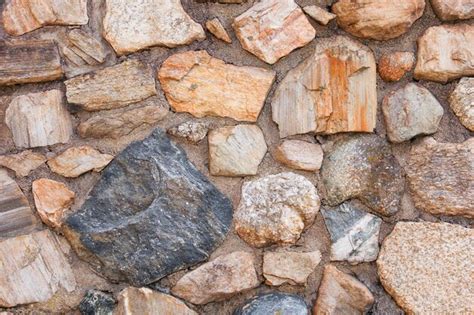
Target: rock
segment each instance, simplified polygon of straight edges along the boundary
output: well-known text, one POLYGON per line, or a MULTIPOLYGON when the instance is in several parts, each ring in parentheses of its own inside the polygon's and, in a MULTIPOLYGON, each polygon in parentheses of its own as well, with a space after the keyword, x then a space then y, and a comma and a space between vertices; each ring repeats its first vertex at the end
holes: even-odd
POLYGON ((256 175, 258 171, 258 167, 267 152, 267 147, 262 130, 257 125, 238 125, 236 126, 227 126, 216 129, 210 131, 208 139, 209 145, 209 167, 211 175, 222 176, 237 176, 256 175))
MULTIPOLYGON (((82 60, 81 64, 95 65, 102 64, 105 60, 107 52, 104 46, 92 35, 87 33, 80 29, 72 29, 68 34, 68 39, 70 44, 69 49, 77 56, 82 60)), ((74 63, 74 60, 71 61, 74 63)))
POLYGON ((0 166, 8 168, 14 171, 17 177, 23 177, 28 176, 29 173, 40 166, 46 161, 46 157, 39 153, 34 152, 30 150, 26 150, 16 154, 6 155, 0 156, 0 166))
POLYGON ((343 203, 335 209, 322 209, 321 211, 332 242, 331 247, 331 261, 347 261, 352 264, 375 261, 379 252, 379 246, 378 241, 380 228, 382 221, 379 217, 370 214, 349 203, 343 203))
POLYGON ((196 144, 205 138, 208 132, 208 125, 203 122, 194 121, 190 120, 180 124, 167 130, 168 134, 178 137, 185 138, 189 141, 196 144))
POLYGON ((322 25, 326 25, 332 20, 337 17, 336 16, 336 15, 327 11, 326 10, 315 5, 308 5, 303 8, 303 11, 313 19, 317 22, 322 25))
POLYGON ((321 172, 323 182, 327 191, 326 196, 327 201, 331 206, 335 206, 346 200, 356 198, 374 211, 385 216, 390 216, 397 212, 399 204, 404 188, 404 181, 401 168, 397 160, 392 154, 391 149, 387 142, 375 135, 359 135, 337 141, 331 150, 325 154, 321 172))
POLYGON ((320 145, 318 144, 308 142, 299 140, 286 140, 278 146, 274 153, 275 159, 280 162, 293 169, 311 171, 316 171, 320 169, 323 158, 323 152, 320 145))
POLYGON ((321 254, 319 251, 307 252, 293 252, 284 251, 280 252, 264 252, 263 263, 263 274, 266 279, 266 284, 270 285, 277 286, 287 283, 294 285, 305 285, 309 276, 315 269, 321 260, 321 254))
POLYGON ((209 31, 212 34, 217 38, 223 41, 228 43, 232 43, 232 41, 227 32, 221 23, 218 18, 213 18, 213 19, 206 21, 206 27, 209 31))
POLYGON ((381 0, 339 0, 332 6, 332 10, 337 16, 337 22, 339 26, 347 32, 354 36, 363 38, 379 40, 386 40, 396 38, 407 32, 414 22, 422 16, 425 8, 425 0, 407 0, 403 1, 381 0))
POLYGON ((238 251, 217 258, 210 262, 204 264, 182 277, 171 290, 173 294, 186 300, 194 304, 206 304, 211 302, 224 300, 241 292, 257 287, 261 283, 258 279, 254 264, 255 264, 253 253, 238 251))
POLYGON ((151 66, 145 64, 137 60, 128 60, 119 64, 74 78, 65 81, 66 89, 67 102, 79 105, 83 109, 89 111, 93 111, 118 108, 126 106, 132 103, 138 102, 156 94, 156 88, 151 66))
POLYGON ((251 245, 257 247, 262 247, 274 244, 295 244, 299 238, 304 229, 313 223, 320 206, 320 200, 316 189, 312 183, 303 176, 288 172, 274 175, 270 175, 251 181, 245 182, 242 186, 242 191, 240 203, 234 215, 235 230, 242 239, 251 245))
POLYGON ((118 299, 119 301, 117 308, 113 315, 141 315, 145 314, 182 315, 197 315, 197 313, 189 308, 186 304, 173 296, 157 292, 145 287, 140 288, 128 287, 121 292, 118 299))
POLYGON ((455 89, 451 94, 449 98, 449 103, 453 111, 459 119, 464 126, 469 130, 474 131, 474 78, 462 78, 457 85, 455 89))
POLYGON ((89 171, 99 172, 106 166, 107 166, 114 157, 108 154, 103 154, 89 146, 79 146, 77 147, 72 147, 66 150, 59 155, 51 159, 49 159, 47 163, 52 171, 62 176, 72 178, 77 177, 89 171))
POLYGON ((115 306, 115 302, 114 298, 110 295, 104 292, 96 290, 88 290, 79 305, 79 310, 82 315, 112 315, 115 306))
POLYGON ((395 91, 389 92, 384 98, 382 104, 382 110, 386 125, 388 138, 391 142, 400 143, 411 139, 419 135, 428 135, 436 132, 444 112, 443 108, 438 101, 429 90, 415 83, 408 83, 406 86, 395 91))
POLYGON ((318 292, 318 297, 315 304, 313 312, 314 315, 333 314, 364 314, 369 311, 374 302, 374 298, 372 294, 365 285, 354 277, 338 270, 334 265, 326 265, 324 271, 322 280, 318 292))
POLYGON ((36 1, 12 0, 5 4, 2 15, 3 17, 3 25, 5 30, 8 34, 18 36, 32 31, 47 25, 84 25, 88 23, 87 4, 87 0, 40 0, 36 1))
POLYGON ((123 0, 106 0, 106 11, 103 23, 103 35, 114 49, 118 55, 122 55, 131 53, 154 46, 175 47, 179 45, 186 45, 196 40, 201 40, 205 39, 205 34, 203 28, 190 17, 184 10, 181 4, 180 0, 151 0, 131 3, 123 0))
POLYGON ((435 215, 459 215, 474 219, 474 138, 470 138, 462 143, 438 143, 432 138, 426 138, 424 141, 412 147, 411 152, 406 169, 408 182, 412 197, 417 208, 435 215))
POLYGON ((445 223, 413 222, 398 222, 390 235, 385 238, 377 263, 379 277, 386 291, 390 293, 400 307, 408 314, 469 314, 474 312, 474 283, 471 278, 474 273, 474 230, 456 225, 445 223))
POLYGON ((280 137, 311 132, 326 134, 331 134, 339 132, 373 132, 376 124, 376 110, 377 106, 376 85, 376 68, 374 56, 370 49, 346 37, 339 36, 320 40, 313 54, 297 66, 289 71, 276 90, 272 102, 272 110, 273 120, 279 125, 280 137))
POLYGON ((379 60, 378 65, 378 71, 380 76, 384 81, 391 82, 399 81, 405 74, 407 72, 411 70, 415 62, 415 55, 411 52, 396 52, 392 53, 387 53, 383 54, 379 60))
POLYGON ((64 212, 68 210, 74 201, 75 193, 68 188, 65 184, 45 178, 35 180, 32 184, 32 191, 34 198, 36 208, 43 222, 47 225, 53 228, 57 228, 62 225, 64 212))
POLYGON ((205 51, 188 51, 183 53, 177 53, 165 60, 158 73, 158 79, 171 107, 178 112, 187 112, 197 117, 211 116, 228 117, 241 121, 256 121, 275 78, 276 73, 274 71, 253 67, 240 67, 232 65, 211 56, 205 51))
POLYGON ((152 135, 141 142, 134 142, 118 155, 102 173, 101 178, 91 192, 82 207, 67 218, 64 228, 65 235, 81 257, 93 265, 99 273, 115 281, 127 281, 137 286, 152 283, 169 274, 194 265, 208 259, 210 254, 224 239, 230 227, 232 219, 232 206, 230 200, 215 188, 188 160, 183 150, 170 141, 161 129, 155 129, 152 135))
POLYGON ((64 290, 71 293, 77 285, 66 255, 69 249, 65 242, 61 243, 57 236, 48 230, 44 230, 30 234, 8 239, 0 242, 0 307, 12 307, 18 305, 39 302, 47 302, 58 290, 64 290))
POLYGON ((451 21, 467 19, 474 18, 474 6, 471 0, 431 0, 431 4, 434 11, 440 20, 444 21, 451 21))
POLYGON ((309 311, 304 299, 297 295, 277 292, 272 292, 274 293, 261 294, 245 302, 246 303, 234 311, 234 315, 261 315, 276 314, 307 315, 309 311))
POLYGON ((5 122, 12 132, 14 142, 16 147, 21 148, 29 148, 45 146, 61 143, 67 143, 73 133, 71 117, 64 104, 61 90, 50 90, 43 92, 26 94, 15 97, 9 105, 5 113, 5 122))
POLYGON ((299 6, 292 0, 266 0, 257 2, 249 9, 234 19, 232 26, 243 48, 267 63, 272 64, 276 63, 279 59, 289 54, 294 50, 304 46, 310 42, 315 38, 316 32, 299 6))
POLYGON ((474 58, 474 26, 465 24, 457 24, 455 25, 448 25, 434 26, 427 29, 422 36, 418 38, 418 48, 417 63, 414 72, 415 79, 422 80, 429 80, 444 83, 465 76, 474 76, 474 65, 472 61, 474 58))

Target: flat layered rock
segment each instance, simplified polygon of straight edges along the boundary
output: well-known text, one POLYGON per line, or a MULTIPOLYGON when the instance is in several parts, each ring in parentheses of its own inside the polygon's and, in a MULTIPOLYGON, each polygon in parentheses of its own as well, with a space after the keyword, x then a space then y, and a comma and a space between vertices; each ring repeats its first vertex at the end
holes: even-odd
POLYGON ((379 74, 384 81, 391 82, 399 81, 406 73, 412 69, 415 62, 415 55, 411 52, 396 52, 392 53, 387 53, 382 55, 378 62, 378 70, 379 74))
POLYGON ((430 0, 433 9, 437 16, 443 21, 449 21, 462 20, 467 19, 474 18, 474 6, 471 0, 430 0))
POLYGON ((134 142, 118 155, 102 173, 102 177, 91 191, 83 206, 67 218, 64 226, 65 234, 70 242, 82 258, 92 264, 99 273, 115 281, 127 281, 137 286, 151 283, 178 270, 192 266, 208 259, 210 254, 224 239, 230 227, 232 219, 232 208, 230 200, 215 188, 188 160, 183 150, 170 141, 163 131, 156 129, 151 136, 140 142, 134 142))
POLYGON ((287 283, 294 285, 305 285, 309 276, 315 269, 321 260, 321 254, 319 251, 307 252, 295 252, 284 251, 280 252, 265 252, 263 258, 263 274, 266 280, 266 284, 270 285, 277 286, 287 283))
POLYGON ((267 95, 275 78, 276 72, 261 68, 244 66, 240 67, 232 65, 211 56, 205 51, 190 51, 175 54, 164 61, 158 73, 158 79, 171 107, 178 112, 187 112, 197 117, 212 116, 229 117, 239 121, 256 121, 263 106, 267 95))
POLYGON ((449 103, 451 108, 464 126, 468 129, 474 132, 474 78, 462 78, 457 85, 455 89, 451 94, 449 98, 449 103))
POLYGON ((278 314, 307 315, 309 311, 308 307, 303 298, 294 294, 275 292, 262 294, 255 297, 245 302, 246 303, 234 311, 234 315, 257 315, 278 314))
POLYGON ((316 171, 320 169, 323 159, 323 151, 320 145, 318 144, 308 142, 299 140, 286 140, 278 146, 274 153, 275 159, 281 163, 293 169, 311 171, 316 171))
POLYGON ((111 295, 101 291, 95 290, 88 290, 81 301, 78 308, 82 315, 112 315, 115 307, 115 300, 111 295))
POLYGON ((228 43, 232 43, 232 41, 230 37, 227 32, 218 18, 213 18, 213 19, 206 21, 206 27, 208 30, 210 32, 217 38, 223 41, 228 43))
POLYGON ((469 314, 474 312, 474 283, 471 278, 474 273, 474 230, 457 225, 445 223, 413 222, 398 222, 390 235, 385 238, 377 263, 379 277, 385 289, 395 300, 400 307, 408 314, 469 314))
POLYGON ((196 40, 201 40, 205 39, 205 34, 202 26, 194 21, 184 10, 181 4, 180 0, 151 0, 144 2, 132 2, 124 0, 106 0, 106 11, 103 23, 103 35, 114 49, 118 55, 122 55, 131 53, 154 46, 177 47, 175 46, 189 44, 196 40))
POLYGON ((305 13, 320 24, 322 25, 326 25, 332 20, 337 17, 336 16, 336 15, 327 11, 320 7, 315 5, 308 5, 310 6, 305 6, 303 9, 305 13))
POLYGON ((46 157, 42 154, 34 152, 30 150, 26 150, 19 153, 0 156, 0 166, 5 167, 14 171, 17 177, 23 177, 27 176, 33 170, 37 168, 47 161, 46 157))
MULTIPOLYGON (((70 45, 67 48, 66 57, 69 57, 69 61, 78 66, 85 64, 90 65, 96 65, 104 63, 106 58, 107 52, 103 44, 92 35, 80 29, 74 29, 69 32, 67 36, 70 45), (71 52, 76 56, 70 56, 69 54, 71 52)), ((63 55, 65 52, 63 49, 63 55)))
POLYGON ((168 134, 178 137, 184 138, 193 143, 197 143, 204 139, 208 132, 208 124, 202 122, 190 120, 173 127, 167 130, 168 134))
POLYGON ((279 59, 289 54, 294 50, 307 44, 315 38, 316 32, 299 6, 292 0, 266 0, 257 2, 249 9, 234 19, 233 26, 235 33, 243 48, 267 63, 272 64, 276 63, 279 59))
POLYGON ((373 132, 376 124, 376 110, 377 106, 376 85, 376 66, 373 54, 369 48, 346 37, 339 36, 320 40, 313 54, 297 66, 289 71, 276 90, 272 102, 272 112, 273 120, 279 125, 280 137, 311 132, 326 134, 332 134, 340 132, 373 132))

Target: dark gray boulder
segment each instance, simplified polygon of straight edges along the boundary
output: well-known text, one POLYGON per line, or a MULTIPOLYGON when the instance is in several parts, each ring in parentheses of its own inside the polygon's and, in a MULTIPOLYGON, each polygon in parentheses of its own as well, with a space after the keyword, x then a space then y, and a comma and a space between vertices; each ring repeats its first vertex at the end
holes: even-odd
POLYGON ((234 315, 267 315, 271 314, 294 315, 308 315, 309 313, 308 307, 303 298, 297 295, 277 292, 259 295, 249 300, 243 305, 234 311, 234 315))
POLYGON ((82 315, 112 315, 114 310, 115 302, 114 298, 110 295, 104 292, 96 290, 88 290, 79 305, 79 310, 82 315))

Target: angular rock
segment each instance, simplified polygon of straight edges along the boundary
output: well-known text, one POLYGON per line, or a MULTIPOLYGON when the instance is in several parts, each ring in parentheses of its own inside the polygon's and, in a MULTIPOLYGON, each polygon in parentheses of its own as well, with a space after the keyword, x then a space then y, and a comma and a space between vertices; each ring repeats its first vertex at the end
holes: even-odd
POLYGON ((474 219, 474 138, 471 138, 462 143, 438 143, 432 138, 426 138, 423 142, 413 146, 410 155, 406 169, 408 182, 412 198, 417 208, 435 215, 459 215, 474 219))
POLYGON ((404 87, 389 93, 384 97, 382 104, 382 109, 387 129, 387 136, 391 142, 400 143, 411 139, 419 135, 428 135, 436 132, 444 112, 443 108, 433 94, 427 89, 415 83, 409 83, 404 87))
POLYGON ((284 251, 280 252, 265 252, 263 259, 263 274, 266 279, 266 284, 270 285, 277 286, 287 283, 294 285, 305 285, 309 276, 315 269, 321 260, 321 254, 319 251, 307 252, 293 252, 284 251))
POLYGON ((377 106, 376 85, 376 68, 374 56, 370 49, 346 37, 339 36, 320 40, 313 54, 295 68, 289 71, 276 90, 272 102, 272 110, 273 120, 279 125, 280 137, 311 132, 326 134, 331 134, 339 132, 373 132, 376 124, 376 110, 377 106))
POLYGON ((455 25, 448 25, 434 26, 427 29, 422 36, 417 39, 418 46, 417 63, 414 72, 415 79, 422 80, 429 80, 444 83, 465 76, 474 76, 474 65, 472 61, 474 58, 474 26, 465 24, 457 24, 455 25))
MULTIPOLYGON (((68 39, 70 44, 69 49, 77 56, 82 60, 81 64, 96 65, 100 64, 104 62, 107 54, 107 52, 105 48, 100 41, 99 41, 90 34, 87 33, 80 29, 73 29, 68 34, 68 39)), ((74 63, 74 59, 70 61, 74 63)))
POLYGON ((178 137, 185 138, 189 141, 193 143, 197 143, 204 139, 208 132, 208 126, 206 123, 190 120, 192 121, 187 121, 169 129, 167 131, 169 134, 178 137))
POLYGON ((325 154, 321 172, 323 182, 327 192, 326 197, 329 204, 334 206, 352 198, 356 198, 374 211, 385 216, 390 216, 397 212, 400 201, 404 188, 404 181, 401 168, 396 158, 392 155, 391 148, 385 140, 375 135, 359 135, 337 141, 331 150, 325 154))
POLYGON ((12 307, 17 305, 38 302, 45 302, 51 298, 58 290, 64 290, 71 293, 76 287, 76 282, 70 265, 66 256, 69 249, 65 243, 61 243, 57 236, 48 230, 44 230, 30 234, 8 239, 0 242, 0 307, 12 307))
POLYGON ((245 182, 242 186, 242 191, 240 203, 234 215, 235 230, 242 239, 251 245, 257 247, 262 247, 274 244, 292 244, 296 243, 304 229, 313 223, 320 206, 320 200, 316 189, 312 183, 304 177, 290 172, 270 175, 251 181, 245 182))
POLYGON ((175 46, 189 44, 196 40, 201 40, 205 39, 205 34, 201 25, 192 20, 190 16, 185 12, 181 4, 180 0, 152 0, 136 2, 132 2, 121 0, 106 0, 106 11, 103 23, 103 35, 114 49, 118 55, 122 55, 131 53, 154 46, 177 47, 175 46))
POLYGON ((336 18, 335 14, 331 13, 324 9, 316 5, 309 5, 304 7, 303 6, 303 11, 313 19, 317 22, 322 25, 326 25, 332 20, 336 18))
POLYGON ((455 89, 451 94, 449 98, 449 103, 451 108, 464 126, 469 130, 474 131, 474 78, 462 78, 457 85, 455 89))
POLYGON ((72 147, 66 150, 59 155, 51 159, 49 159, 47 163, 52 171, 62 176, 72 178, 77 177, 89 171, 99 172, 106 166, 107 166, 114 157, 108 154, 103 154, 89 146, 79 146, 77 147, 72 147))
POLYGON ((186 300, 194 304, 206 304, 210 302, 224 300, 241 292, 257 287, 260 283, 257 277, 253 253, 238 251, 217 258, 212 261, 202 265, 196 269, 188 273, 180 279, 172 289, 173 294, 186 300))
POLYGON ((206 21, 206 28, 217 38, 223 41, 228 43, 232 43, 232 41, 227 32, 221 23, 218 18, 213 18, 213 19, 206 21))
POLYGON ((262 130, 257 125, 238 125, 236 126, 228 126, 212 130, 209 133, 208 141, 209 145, 209 167, 211 175, 222 176, 237 176, 256 175, 258 171, 258 167, 267 152, 267 147, 262 130))
POLYGON ((347 32, 357 37, 379 40, 386 40, 398 37, 407 32, 414 22, 422 16, 425 8, 425 0, 406 0, 402 1, 384 0, 339 0, 332 6, 332 10, 337 16, 337 22, 339 26, 347 32))
POLYGON ((34 152, 30 150, 26 150, 16 154, 6 155, 0 156, 0 166, 8 168, 14 171, 17 177, 23 177, 28 176, 29 173, 40 166, 46 161, 46 157, 39 153, 34 152))
POLYGON ((171 107, 178 112, 187 112, 197 117, 212 116, 229 117, 239 121, 256 121, 276 75, 274 71, 253 67, 240 67, 228 64, 221 60, 212 57, 205 51, 189 51, 182 53, 177 53, 165 60, 158 72, 158 79, 171 107))
POLYGON ((378 70, 379 74, 384 81, 391 82, 399 81, 405 74, 407 72, 411 70, 415 62, 415 55, 411 52, 396 52, 392 53, 387 53, 383 54, 379 60, 378 65, 378 70))
POLYGON ((431 4, 434 11, 440 20, 445 21, 449 21, 462 20, 467 19, 474 18, 474 5, 472 0, 430 0, 431 4))
POLYGON ((474 230, 457 225, 445 223, 413 222, 398 222, 390 235, 385 238, 377 263, 379 277, 386 291, 390 293, 400 307, 408 314, 469 314, 474 312, 474 283, 471 278, 474 273, 474 230))
POLYGON ((234 311, 234 315, 257 315, 278 314, 307 315, 309 311, 308 307, 303 298, 297 295, 277 292, 272 292, 274 293, 261 294, 245 302, 246 303, 234 311))
POLYGON ((115 307, 115 302, 114 298, 110 295, 104 292, 96 290, 88 290, 79 305, 79 310, 82 315, 112 315, 115 307))
POLYGON ((274 153, 275 159, 280 162, 293 169, 311 171, 316 171, 320 169, 323 159, 323 152, 320 145, 300 140, 286 140, 278 146, 274 153))
POLYGON ((257 2, 247 11, 235 18, 232 25, 239 40, 243 48, 267 63, 272 64, 276 63, 279 59, 289 54, 294 50, 304 46, 310 42, 315 38, 316 32, 299 6, 292 0, 267 0, 257 2))
POLYGON ((118 155, 102 173, 102 176, 81 208, 66 218, 65 235, 81 257, 90 263, 103 275, 115 281, 126 281, 138 285, 148 284, 176 271, 199 263, 207 259, 212 251, 223 241, 229 229, 232 219, 232 208, 230 200, 215 188, 188 160, 183 150, 170 141, 161 129, 156 129, 151 136, 141 142, 134 142, 118 155))

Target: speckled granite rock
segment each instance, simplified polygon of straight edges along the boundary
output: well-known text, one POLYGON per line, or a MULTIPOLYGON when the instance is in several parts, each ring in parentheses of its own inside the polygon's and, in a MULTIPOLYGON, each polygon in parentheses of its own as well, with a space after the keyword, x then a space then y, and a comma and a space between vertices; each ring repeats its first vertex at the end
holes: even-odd
POLYGON ((461 79, 452 93, 449 98, 449 103, 452 109, 459 119, 464 126, 469 130, 474 131, 474 78, 466 78, 461 79))
POLYGON ((438 17, 443 21, 451 21, 467 19, 474 18, 474 3, 470 0, 430 0, 432 6, 434 11, 438 17))
POLYGON ((273 293, 261 294, 249 300, 243 305, 234 311, 233 315, 262 315, 275 314, 308 315, 309 310, 303 298, 297 295, 285 293, 275 292, 273 293))
POLYGON ((167 130, 170 135, 178 137, 185 138, 189 141, 196 144, 205 138, 208 132, 208 123, 190 120, 173 127, 167 130))
POLYGON ((17 177, 23 177, 27 176, 33 170, 37 168, 46 162, 46 157, 39 153, 34 152, 30 150, 26 150, 19 153, 0 156, 0 166, 8 168, 14 171, 17 177))
POLYGON ((410 52, 395 52, 393 53, 389 53, 383 54, 380 58, 378 62, 378 70, 379 74, 384 81, 391 82, 399 81, 405 74, 407 72, 411 70, 415 62, 415 57, 414 53, 410 52))
POLYGON ((88 290, 79 305, 79 310, 82 315, 112 315, 115 307, 115 302, 114 298, 110 295, 104 292, 96 290, 88 290))

